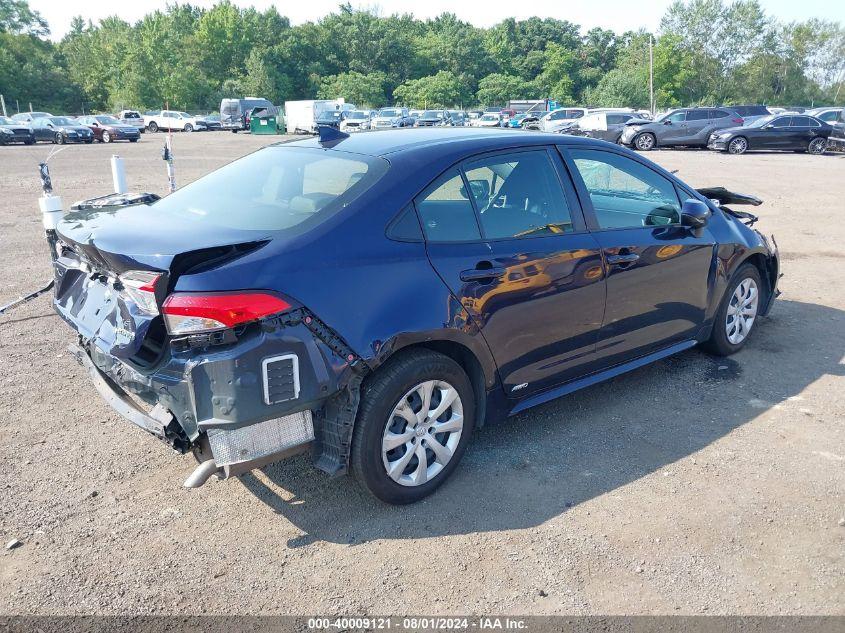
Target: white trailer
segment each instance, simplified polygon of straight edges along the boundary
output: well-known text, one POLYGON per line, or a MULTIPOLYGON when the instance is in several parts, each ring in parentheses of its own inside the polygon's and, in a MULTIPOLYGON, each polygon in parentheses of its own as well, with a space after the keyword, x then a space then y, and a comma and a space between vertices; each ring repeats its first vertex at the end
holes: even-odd
POLYGON ((290 101, 284 102, 286 130, 288 134, 312 134, 316 133, 315 121, 319 114, 327 110, 345 109, 345 98, 330 100, 310 100, 290 101))

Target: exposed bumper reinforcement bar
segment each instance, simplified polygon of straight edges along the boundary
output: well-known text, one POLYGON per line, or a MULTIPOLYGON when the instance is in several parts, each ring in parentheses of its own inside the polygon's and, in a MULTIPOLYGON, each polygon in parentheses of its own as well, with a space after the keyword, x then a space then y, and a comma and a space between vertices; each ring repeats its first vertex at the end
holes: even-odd
POLYGON ((140 408, 119 385, 97 368, 84 349, 72 343, 67 349, 76 359, 82 367, 86 369, 97 390, 105 401, 118 413, 129 421, 163 440, 167 440, 166 428, 173 422, 173 416, 160 405, 156 405, 149 414, 140 408))

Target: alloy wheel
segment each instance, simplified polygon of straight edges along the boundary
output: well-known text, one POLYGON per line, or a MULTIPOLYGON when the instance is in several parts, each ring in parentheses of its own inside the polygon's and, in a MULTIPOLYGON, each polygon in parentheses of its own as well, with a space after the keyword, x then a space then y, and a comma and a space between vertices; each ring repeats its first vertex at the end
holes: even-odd
POLYGON ((102 135, 102 139, 104 143, 108 143, 111 142, 111 137, 109 132, 108 131, 104 131, 102 135))
POLYGON ((757 285, 754 279, 749 277, 741 281, 734 291, 727 309, 725 326, 727 338, 731 344, 738 345, 746 339, 756 318, 757 314, 759 293, 757 285))
POLYGON ((740 137, 732 140, 729 145, 729 153, 734 154, 743 154, 747 150, 748 144, 744 138, 740 137))
POLYGON ((810 142, 808 148, 808 152, 812 154, 822 154, 826 150, 827 144, 826 139, 822 138, 816 138, 810 142))
POLYGON ((650 150, 654 147, 655 143, 654 137, 650 134, 646 133, 639 136, 636 140, 636 147, 640 150, 646 151, 650 150))
POLYGON ((438 380, 428 380, 417 385, 406 393, 394 407, 385 426, 382 438, 382 461, 387 474, 393 481, 404 486, 420 486, 437 477, 451 460, 458 445, 464 428, 463 405, 457 390, 447 382, 438 380))

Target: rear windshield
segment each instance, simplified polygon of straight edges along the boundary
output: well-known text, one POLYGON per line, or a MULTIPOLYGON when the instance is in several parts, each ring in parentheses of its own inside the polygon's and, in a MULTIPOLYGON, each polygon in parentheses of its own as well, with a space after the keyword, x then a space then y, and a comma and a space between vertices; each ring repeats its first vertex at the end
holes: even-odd
POLYGON ((331 150, 290 147, 267 147, 234 162, 190 184, 155 203, 157 209, 214 226, 259 231, 288 231, 302 233, 321 223, 369 188, 387 171, 388 163, 383 159, 331 150))

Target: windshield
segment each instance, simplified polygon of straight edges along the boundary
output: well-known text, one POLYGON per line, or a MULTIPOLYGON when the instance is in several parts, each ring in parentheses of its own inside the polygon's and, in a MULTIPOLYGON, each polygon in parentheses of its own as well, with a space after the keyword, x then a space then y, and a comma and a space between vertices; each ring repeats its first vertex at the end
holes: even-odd
POLYGON ((340 210, 374 183, 386 172, 388 165, 383 159, 340 151, 279 146, 265 148, 236 161, 184 187, 155 203, 156 208, 179 217, 222 227, 265 232, 280 231, 306 232, 340 210))
POLYGON ((486 114, 481 117, 481 120, 486 121, 498 120, 499 119, 499 115, 490 114, 486 114))
POLYGON ((340 111, 328 111, 320 114, 317 118, 318 121, 330 121, 338 119, 342 116, 340 111))
POLYGON ((379 111, 378 116, 381 117, 397 117, 401 116, 401 111, 397 109, 386 108, 388 109, 383 109, 379 111))
POLYGON ((368 118, 368 114, 366 112, 358 111, 352 111, 348 116, 349 119, 356 119, 356 120, 368 118))
POLYGON ((104 116, 96 116, 95 119, 100 123, 109 125, 120 124, 120 121, 115 118, 111 116, 107 116, 103 115, 104 116))
POLYGON ((191 117, 193 116, 186 112, 180 112, 178 113, 181 117, 188 118, 193 118, 191 117))
POLYGON ((49 119, 53 124, 62 126, 75 125, 78 123, 66 117, 50 117, 49 119))
POLYGON ((427 110, 422 113, 421 118, 438 118, 441 116, 439 111, 431 111, 427 110))

